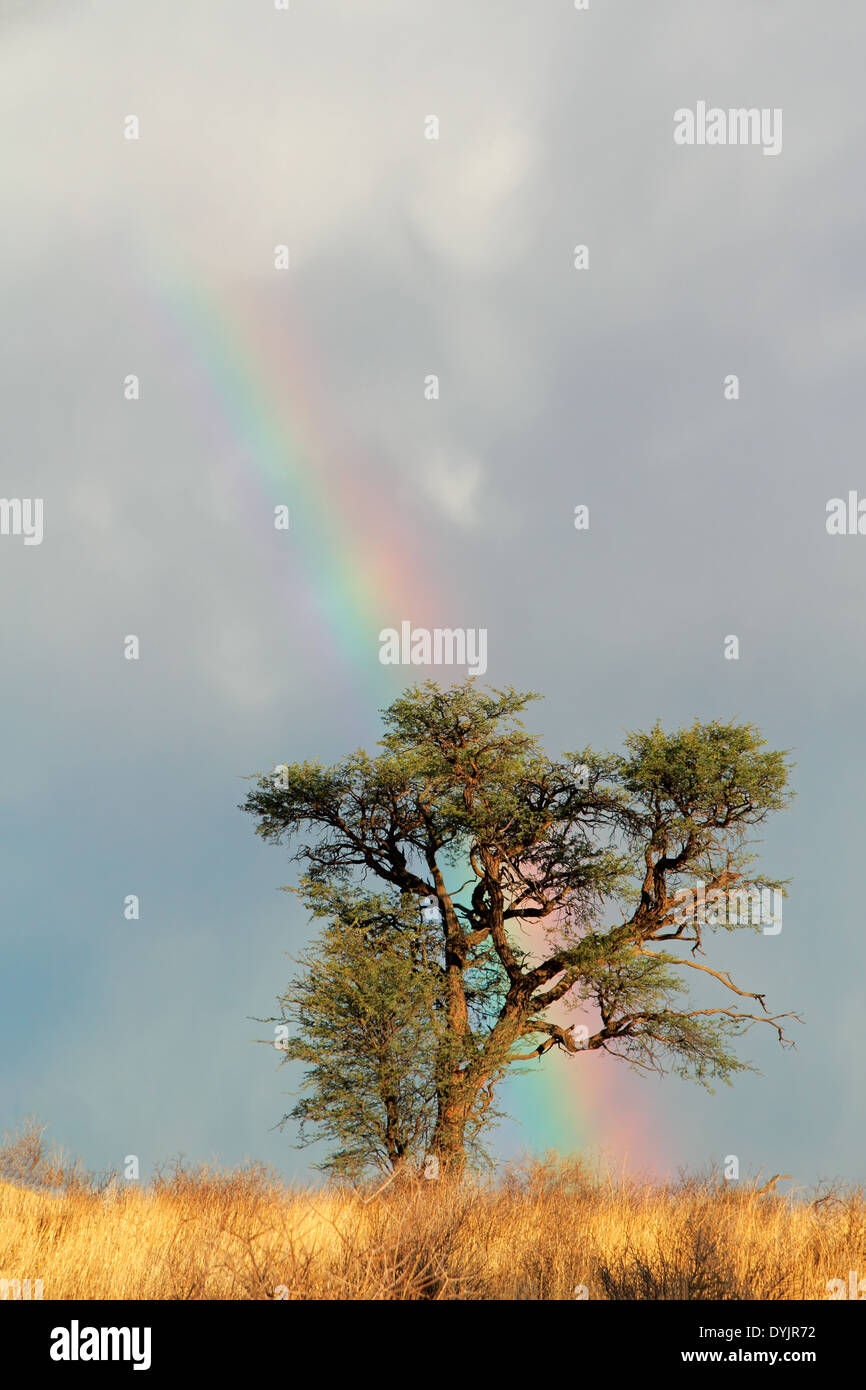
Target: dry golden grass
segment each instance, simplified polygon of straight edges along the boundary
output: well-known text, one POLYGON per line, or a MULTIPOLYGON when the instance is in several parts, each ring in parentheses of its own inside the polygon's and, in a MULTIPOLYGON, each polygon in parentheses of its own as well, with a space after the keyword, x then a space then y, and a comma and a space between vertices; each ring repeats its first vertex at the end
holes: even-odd
POLYGON ((797 1200, 714 1179, 687 1179, 662 1187, 594 1175, 581 1163, 553 1158, 512 1170, 495 1185, 415 1180, 383 1189, 289 1189, 261 1166, 230 1172, 178 1170, 143 1189, 134 1184, 106 1187, 59 1163, 8 1161, 9 1145, 0 1152, 0 1194, 0 1279, 42 1278, 45 1299, 573 1299, 580 1285, 592 1299, 825 1299, 828 1280, 866 1269, 866 1201, 861 1191, 797 1200))

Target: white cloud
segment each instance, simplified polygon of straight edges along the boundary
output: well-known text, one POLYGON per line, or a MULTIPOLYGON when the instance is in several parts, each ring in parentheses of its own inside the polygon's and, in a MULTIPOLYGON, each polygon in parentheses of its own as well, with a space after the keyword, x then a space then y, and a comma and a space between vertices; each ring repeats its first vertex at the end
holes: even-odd
POLYGON ((456 524, 468 528, 477 524, 480 519, 479 503, 484 479, 484 471, 478 459, 459 450, 441 450, 434 453, 427 459, 422 476, 422 486, 427 495, 446 518, 456 524))
POLYGON ((489 120, 477 128, 470 128, 469 140, 465 128, 451 133, 446 126, 440 142, 432 142, 423 159, 416 162, 422 180, 411 204, 411 216, 420 239, 431 250, 459 270, 475 275, 498 274, 521 259, 535 220, 530 199, 517 196, 533 167, 536 151, 525 131, 502 128, 500 120, 489 120))

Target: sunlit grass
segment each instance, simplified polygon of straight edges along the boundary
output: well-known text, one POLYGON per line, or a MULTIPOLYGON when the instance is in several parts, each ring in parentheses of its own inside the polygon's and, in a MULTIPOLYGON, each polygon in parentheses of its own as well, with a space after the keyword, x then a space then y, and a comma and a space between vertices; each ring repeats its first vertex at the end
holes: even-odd
POLYGON ((866 1276, 866 1201, 861 1190, 787 1197, 711 1177, 658 1186, 591 1172, 582 1162, 551 1159, 512 1169, 495 1184, 413 1180, 384 1189, 291 1189, 260 1166, 225 1172, 180 1169, 144 1187, 131 1183, 105 1187, 73 1167, 36 1156, 32 1134, 22 1158, 21 1135, 0 1153, 0 1279, 42 1279, 45 1299, 575 1299, 826 1299, 828 1279, 848 1279, 850 1269, 866 1276))

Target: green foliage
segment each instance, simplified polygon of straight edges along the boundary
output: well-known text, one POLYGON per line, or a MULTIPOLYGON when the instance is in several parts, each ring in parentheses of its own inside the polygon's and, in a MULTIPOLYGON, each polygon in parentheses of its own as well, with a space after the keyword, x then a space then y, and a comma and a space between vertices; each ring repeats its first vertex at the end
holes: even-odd
MULTIPOLYGON (((437 927, 424 920, 411 896, 345 892, 306 879, 299 892, 313 918, 328 923, 310 947, 295 959, 301 968, 279 1000, 282 1021, 295 1030, 284 1045, 283 1062, 304 1062, 303 1096, 281 1122, 297 1121, 301 1147, 323 1140, 334 1146, 318 1168, 343 1177, 359 1178, 371 1165, 387 1171, 421 1162, 429 1149, 436 1112, 436 1079, 443 1036, 441 938, 437 927)), ((469 1124, 466 1138, 475 1163, 487 1161, 474 1124, 469 1124)), ((472 992, 474 1007, 483 1013, 488 977, 478 973, 472 992)))
POLYGON ((431 1143, 437 1152, 457 1155, 490 1117, 493 1088, 514 1062, 579 1051, 556 1009, 578 1008, 590 1022, 589 1049, 602 1049, 638 1067, 674 1070, 707 1085, 743 1069, 730 1044, 753 1022, 768 1022, 786 1043, 779 1015, 767 1014, 762 994, 744 989, 700 959, 718 924, 696 912, 677 916, 678 894, 697 879, 709 892, 784 887, 779 879, 754 877, 753 831, 790 802, 787 754, 771 750, 751 724, 710 721, 667 733, 659 727, 627 735, 625 755, 599 754, 585 747, 552 760, 519 718, 535 695, 505 690, 485 693, 471 680, 444 690, 432 682, 411 688, 383 712, 384 732, 376 757, 360 751, 329 768, 309 761, 291 766, 282 786, 263 774, 243 806, 257 820, 257 833, 272 842, 293 841, 314 912, 333 921, 326 954, 308 961, 308 987, 293 998, 300 1027, 292 1054, 312 1065, 315 1097, 292 1113, 302 1121, 333 1125, 339 1110, 341 1133, 361 1136, 346 1160, 389 1150, 362 1099, 377 1094, 360 1026, 345 1031, 348 1001, 374 1000, 392 1049, 386 1072, 391 1091, 403 1077, 404 1145, 431 1143), (694 970, 726 994, 719 1005, 689 1008, 684 980, 694 970), (418 902, 433 897, 441 919, 425 942, 423 966, 417 956, 418 902), (383 899, 362 895, 370 875, 387 891, 383 899), (338 966, 358 977, 353 994, 338 966), (330 992, 324 1013, 319 998, 324 980, 330 992))

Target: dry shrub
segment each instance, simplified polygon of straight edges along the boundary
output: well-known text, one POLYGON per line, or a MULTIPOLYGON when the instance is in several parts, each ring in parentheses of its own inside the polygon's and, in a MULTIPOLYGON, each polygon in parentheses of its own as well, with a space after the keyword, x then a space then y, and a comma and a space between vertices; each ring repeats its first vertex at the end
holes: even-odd
POLYGON ((109 1182, 111 1174, 98 1175, 86 1172, 79 1161, 69 1159, 61 1149, 47 1147, 45 1140, 46 1126, 32 1116, 24 1119, 18 1131, 13 1132, 5 1131, 0 1139, 0 1181, 43 1193, 80 1192, 98 1190, 109 1182))

